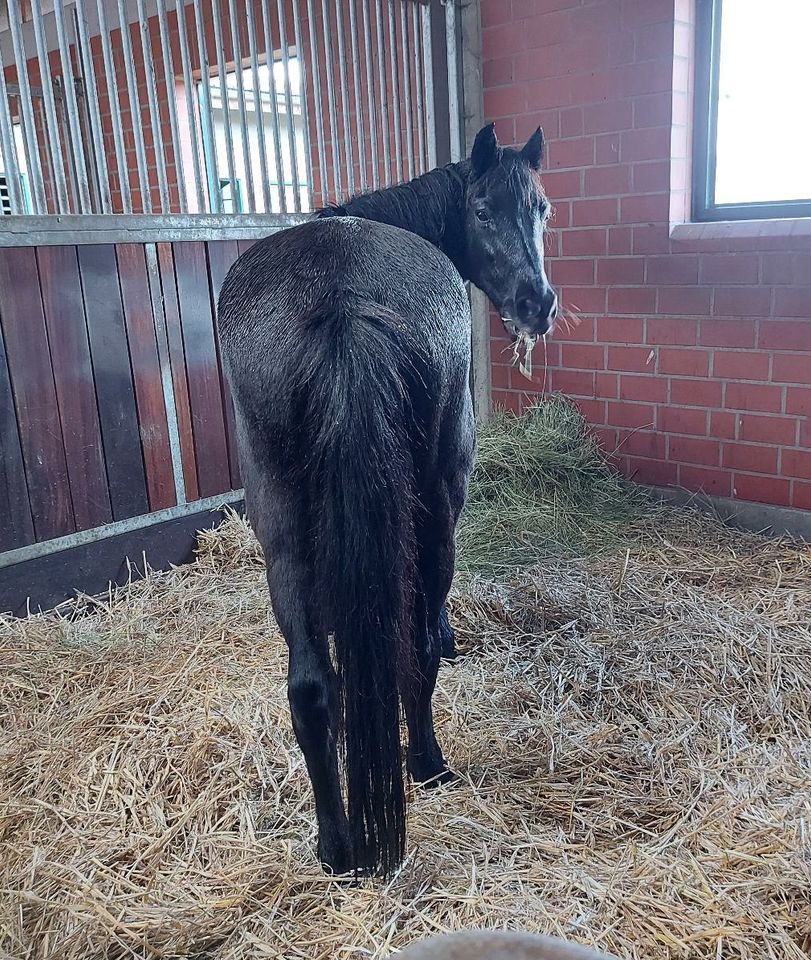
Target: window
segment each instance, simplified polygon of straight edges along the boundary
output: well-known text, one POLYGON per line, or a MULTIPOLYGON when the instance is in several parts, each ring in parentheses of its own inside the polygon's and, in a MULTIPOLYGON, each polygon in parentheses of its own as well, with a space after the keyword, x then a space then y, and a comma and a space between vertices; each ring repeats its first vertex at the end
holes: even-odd
POLYGON ((722 220, 803 217, 811 216, 811 61, 807 40, 811 35, 811 2, 805 0, 699 0, 696 46, 696 79, 693 214, 695 220, 722 220))

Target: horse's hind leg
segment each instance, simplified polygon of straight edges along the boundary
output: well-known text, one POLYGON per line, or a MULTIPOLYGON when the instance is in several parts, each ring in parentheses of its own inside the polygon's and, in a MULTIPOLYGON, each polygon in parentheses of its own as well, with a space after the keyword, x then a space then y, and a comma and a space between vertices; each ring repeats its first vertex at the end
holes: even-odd
POLYGON ((450 661, 456 660, 457 656, 457 651, 454 631, 449 621, 446 603, 443 603, 438 622, 438 633, 440 642, 441 658, 450 661))
POLYGON ((299 524, 303 506, 293 492, 275 488, 269 492, 266 482, 261 504, 252 498, 252 519, 264 549, 273 611, 289 650, 288 693, 295 735, 304 755, 314 794, 319 831, 318 852, 321 861, 336 873, 343 873, 353 868, 348 824, 340 788, 337 757, 338 702, 337 679, 330 659, 327 634, 321 629, 317 612, 313 607, 311 577, 305 559, 299 524))

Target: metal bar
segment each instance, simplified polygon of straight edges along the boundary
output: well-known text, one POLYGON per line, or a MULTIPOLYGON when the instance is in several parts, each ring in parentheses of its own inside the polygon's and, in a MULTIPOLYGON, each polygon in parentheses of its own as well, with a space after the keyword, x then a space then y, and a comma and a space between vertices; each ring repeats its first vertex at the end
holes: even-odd
POLYGON ((388 14, 390 49, 389 53, 390 61, 392 92, 394 107, 394 135, 396 180, 403 181, 403 166, 401 124, 400 95, 396 27, 396 19, 394 11, 394 0, 387 0, 388 6, 388 14))
MULTIPOLYGON (((349 91, 348 86, 346 57, 343 12, 343 0, 336 3, 336 23, 339 73, 342 111, 343 135, 349 196, 355 195, 354 161, 352 146, 353 135, 350 131, 349 91)), ((338 137, 338 131, 336 126, 334 137, 338 137)))
POLYGON ((5 164, 6 182, 9 195, 11 215, 20 215, 25 214, 22 188, 16 150, 16 144, 11 117, 11 110, 5 78, 5 68, 0 47, 0 143, 5 164))
POLYGON ((376 0, 376 33, 378 60, 378 76, 380 92, 380 115, 381 119, 384 171, 381 183, 385 186, 391 183, 391 137, 389 121, 388 95, 384 54, 385 49, 384 38, 382 0, 376 0))
MULTIPOLYGON (((162 51, 164 78, 164 86, 168 103, 171 140, 180 210, 185 213, 188 209, 188 204, 180 141, 175 84, 174 66, 168 27, 166 0, 157 0, 157 7, 160 41, 162 51)), ((179 20, 182 16, 182 12, 177 15, 179 20)))
MULTIPOLYGON (((211 203, 206 203, 205 172, 201 163, 200 150, 196 128, 197 105, 194 94, 195 86, 192 75, 186 19, 186 9, 184 0, 176 0, 176 12, 178 35, 188 123, 189 127, 189 139, 192 149, 192 160, 199 213, 204 213, 207 208, 211 208, 211 203)), ((201 111, 201 136, 211 135, 211 114, 206 83, 200 86, 206 88, 206 109, 201 111)), ((204 71, 203 75, 207 76, 207 62, 204 52, 200 52, 200 69, 204 71)))
POLYGON ((112 210, 112 206, 107 155, 103 147, 103 129, 99 107, 98 91, 89 36, 87 16, 84 0, 76 0, 74 25, 81 70, 84 98, 86 106, 92 144, 93 164, 95 172, 100 205, 102 214, 109 214, 112 210))
POLYGON ((187 503, 181 449, 181 445, 169 348, 169 344, 156 243, 147 243, 144 248, 148 282, 154 322, 163 396, 165 408, 176 500, 177 506, 187 503))
POLYGON ((62 245, 222 240, 227 239, 258 239, 276 231, 306 222, 307 214, 248 214, 236 216, 231 214, 144 215, 140 214, 71 215, 56 217, 48 215, 0 216, 0 247, 48 245, 62 245))
POLYGON ((366 72, 367 102, 369 113, 369 130, 371 161, 371 179, 373 189, 377 189, 380 183, 378 166, 379 160, 376 119, 376 101, 373 74, 373 58, 369 0, 362 0, 364 44, 366 72))
MULTIPOLYGON (((144 0, 137 0, 137 6, 140 28, 143 63, 145 75, 150 122, 153 138, 153 150, 155 158, 161 213, 169 213, 170 202, 166 168, 166 158, 159 106, 157 100, 157 82, 148 21, 144 0)), ((174 99, 167 80, 163 87, 167 92, 166 99, 173 103, 174 99)))
POLYGON ((306 89, 306 76, 303 44, 300 17, 299 2, 293 2, 294 39, 300 78, 300 108, 302 120, 302 128, 308 189, 308 205, 311 210, 313 206, 313 178, 310 133, 306 89))
POLYGON ((27 60, 21 26, 21 15, 19 0, 10 0, 8 7, 8 16, 15 62, 17 66, 18 82, 20 90, 19 96, 24 146, 31 189, 34 212, 38 214, 47 214, 48 212, 34 118, 32 97, 27 70, 27 60))
POLYGON ((282 214, 287 212, 286 192, 284 186, 284 166, 281 145, 281 128, 278 107, 278 95, 275 77, 275 67, 274 48, 270 13, 269 0, 262 0, 263 27, 265 42, 265 53, 269 76, 269 96, 271 108, 271 120, 276 168, 276 179, 279 189, 279 204, 282 214))
MULTIPOLYGON (((232 50, 232 57, 235 67, 241 140, 243 153, 243 163, 245 174, 249 212, 256 212, 256 206, 249 134, 245 101, 245 92, 243 74, 241 48, 239 37, 239 22, 237 18, 237 11, 236 0, 228 0, 228 5, 232 50)), ((230 97, 226 85, 226 94, 230 97)), ((249 4, 253 0, 246 0, 249 4)))
MULTIPOLYGON (((151 193, 146 158, 146 149, 143 129, 141 109, 134 64, 134 57, 125 0, 117 0, 117 6, 128 96, 135 147, 136 163, 141 194, 142 208, 145 213, 152 213, 151 193)), ((113 122, 120 122, 120 118, 114 118, 113 122)))
POLYGON ((57 212, 61 214, 70 212, 70 199, 62 150, 62 139, 60 133, 49 58, 43 27, 43 15, 39 0, 31 0, 31 17, 40 74, 42 108, 44 115, 44 133, 47 140, 49 167, 54 188, 57 212))
POLYGON ((420 19, 422 7, 414 2, 412 6, 412 27, 414 39, 414 57, 413 62, 415 78, 415 93, 417 120, 418 173, 423 174, 427 169, 425 155, 424 102, 422 63, 423 65, 422 34, 420 19))
MULTIPOLYGON (((109 27, 107 21, 105 0, 96 0, 99 19, 99 27, 108 95, 110 103, 111 123, 114 141, 115 158, 121 194, 123 213, 132 213, 132 203, 128 171, 125 162, 125 153, 120 118, 120 103, 115 68, 112 57, 109 27)), ((88 55, 92 60, 92 51, 88 46, 88 55)), ((107 155, 102 151, 102 157, 107 155)))
POLYGON ((54 15, 62 72, 65 106, 68 123, 70 144, 77 184, 77 205, 79 213, 92 213, 92 205, 89 187, 89 181, 77 100, 70 49, 66 33, 63 0, 54 0, 54 15))
POLYGON ((317 40, 314 27, 315 19, 313 0, 307 0, 309 37, 310 37, 310 49, 313 77, 313 83, 314 103, 321 189, 321 205, 326 205, 329 199, 328 188, 328 179, 323 120, 323 108, 321 92, 320 73, 318 62, 317 40))
POLYGON ((408 180, 413 179, 415 175, 413 112, 410 63, 411 59, 411 51, 406 3, 414 0, 400 0, 401 22, 401 36, 403 72, 403 79, 405 110, 405 130, 407 142, 408 174, 408 180))
MULTIPOLYGON (((230 106, 227 87, 227 77, 220 5, 219 0, 212 0, 211 4, 217 62, 217 71, 220 87, 228 173, 232 195, 232 203, 236 202, 236 173, 230 115, 230 106)), ((209 78, 205 76, 203 86, 208 82, 209 78)))
POLYGON ((456 162, 462 158, 462 120, 459 93, 457 28, 457 17, 456 0, 447 0, 445 7, 445 15, 446 37, 448 68, 448 89, 450 124, 450 142, 451 162, 456 162))
POLYGON ((289 50, 287 38, 286 21, 284 6, 286 0, 277 0, 277 9, 284 80, 283 86, 287 124, 287 135, 290 158, 293 200, 294 211, 299 212, 301 208, 301 204, 295 132, 295 119, 289 69, 289 50))
MULTIPOLYGON (((363 112, 361 106, 360 66, 360 51, 355 4, 355 0, 349 0, 350 31, 355 110, 355 117, 358 130, 357 135, 360 189, 365 192, 368 186, 366 163, 366 151, 363 112)), ((371 87, 368 94, 371 98, 371 87)))
POLYGON ((81 531, 64 536, 17 548, 0 554, 0 568, 10 567, 19 563, 60 552, 67 549, 85 544, 97 542, 111 537, 157 524, 165 521, 238 503, 244 499, 244 489, 229 491, 207 498, 181 504, 158 511, 112 522, 103 526, 81 531))
MULTIPOLYGON (((215 139, 213 133, 213 116, 211 103, 210 80, 211 72, 205 34, 205 23, 200 6, 200 0, 193 0, 201 78, 199 88, 202 102, 201 117, 201 127, 206 175, 208 185, 209 205, 213 212, 222 212, 222 199, 220 191, 215 139)), ((188 80, 187 89, 194 89, 192 81, 188 80)), ((190 123, 196 114, 192 111, 190 115, 190 123)))
POLYGON ((254 107, 257 125, 263 201, 263 208, 267 213, 272 207, 272 200, 270 188, 264 118, 261 87, 259 76, 259 65, 255 31, 255 23, 253 9, 253 0, 246 0, 246 12, 250 65, 252 77, 254 98, 254 107))
POLYGON ((425 119, 427 135, 427 163, 429 171, 434 169, 437 165, 436 120, 434 82, 433 50, 432 37, 432 8, 429 4, 420 8, 422 35, 423 69, 425 88, 425 119))
POLYGON ((336 201, 340 202, 342 198, 342 185, 340 169, 337 114, 335 98, 332 54, 331 49, 331 35, 328 5, 328 0, 322 0, 322 17, 325 53, 325 66, 327 77, 327 91, 330 116, 330 131, 335 197, 336 201))

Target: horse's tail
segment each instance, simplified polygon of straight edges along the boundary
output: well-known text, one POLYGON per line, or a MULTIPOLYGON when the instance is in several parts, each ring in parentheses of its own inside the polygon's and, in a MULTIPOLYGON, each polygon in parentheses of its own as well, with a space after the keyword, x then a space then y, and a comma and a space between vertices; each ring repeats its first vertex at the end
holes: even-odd
POLYGON ((405 800, 400 735, 400 697, 411 673, 410 642, 416 546, 414 524, 414 468, 410 441, 411 403, 404 375, 410 363, 394 320, 402 330, 402 321, 374 303, 355 303, 324 310, 310 320, 314 350, 308 385, 311 450, 309 481, 313 506, 311 543, 319 596, 334 634, 342 709, 343 757, 354 863, 387 876, 402 860, 405 848, 405 800))

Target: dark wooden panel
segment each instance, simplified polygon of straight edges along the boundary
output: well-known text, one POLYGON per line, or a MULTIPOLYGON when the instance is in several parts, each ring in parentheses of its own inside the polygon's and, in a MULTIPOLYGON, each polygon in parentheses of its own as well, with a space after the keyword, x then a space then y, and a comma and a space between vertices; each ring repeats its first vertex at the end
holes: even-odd
POLYGON ((0 329, 0 552, 13 549, 34 542, 35 536, 28 495, 27 485, 13 397, 9 376, 3 337, 0 329))
POLYGON ((37 540, 51 539, 72 532, 75 528, 69 489, 66 460, 41 296, 34 247, 0 248, 0 319, 2 323, 9 372, 15 400, 21 445, 27 478, 29 501, 37 540))
MULTIPOLYGON (((90 543, 80 545, 40 558, 32 559, 0 570, 0 611, 24 616, 28 605, 33 610, 48 609, 77 594, 98 595, 106 592, 110 583, 121 584, 126 582, 131 573, 136 577, 143 572, 143 554, 153 569, 167 569, 172 565, 179 565, 193 560, 197 531, 214 527, 224 519, 222 511, 203 511, 90 543)), ((241 501, 225 500, 238 511, 244 509, 241 501)))
POLYGON ((109 522, 112 517, 93 375, 80 281, 76 248, 72 246, 49 246, 39 248, 37 252, 41 289, 64 443, 71 497, 77 530, 87 529, 109 522))
POLYGON ((149 508, 143 457, 138 427, 137 412, 114 246, 106 245, 82 245, 78 247, 80 272, 98 403, 113 515, 116 520, 147 513, 149 508))
MULTIPOLYGON (((237 241, 213 241, 208 244, 209 275, 210 275, 212 299, 216 316, 216 308, 222 283, 230 267, 239 255, 237 241)), ((237 489, 242 486, 237 447, 235 418, 233 401, 228 383, 221 368, 221 385, 223 397, 229 464, 232 488, 237 489)))
POLYGON ((237 241, 237 245, 238 249, 240 255, 244 253, 254 245, 258 241, 251 239, 247 240, 241 240, 237 241))
POLYGON ((182 332, 177 294, 172 247, 171 243, 158 243, 157 250, 168 339, 177 420, 186 497, 189 502, 199 498, 199 492, 192 420, 182 332))
POLYGON ((168 428, 153 314, 143 244, 121 244, 116 247, 119 275, 134 384, 150 508, 154 511, 174 505, 176 501, 168 428))
POLYGON ((217 357, 205 245, 201 242, 181 242, 173 245, 177 291, 183 338, 196 455, 199 496, 206 497, 230 490, 230 476, 219 366, 217 357))

